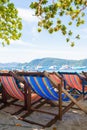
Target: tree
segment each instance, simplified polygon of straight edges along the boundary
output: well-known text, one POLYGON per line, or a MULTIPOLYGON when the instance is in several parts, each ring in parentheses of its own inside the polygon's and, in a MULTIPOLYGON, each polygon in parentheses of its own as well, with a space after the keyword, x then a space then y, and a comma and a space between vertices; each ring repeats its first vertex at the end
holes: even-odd
POLYGON ((18 17, 18 12, 13 3, 12 3, 8 0, 0 0, 0 39, 2 40, 0 40, 3 45, 5 45, 5 43, 10 44, 10 40, 15 40, 20 38, 21 37, 21 33, 20 30, 22 29, 22 25, 21 18, 18 17))
POLYGON ((80 25, 85 23, 84 18, 85 14, 84 10, 86 9, 87 5, 87 0, 39 0, 37 1, 35 0, 35 2, 32 2, 30 5, 31 9, 34 9, 35 10, 35 14, 38 18, 39 16, 38 27, 39 25, 38 32, 41 32, 43 28, 47 30, 51 34, 55 32, 61 31, 64 36, 66 37, 66 41, 71 43, 71 46, 74 46, 74 41, 72 41, 71 42, 72 36, 74 40, 76 39, 80 39, 80 35, 79 34, 73 37, 73 33, 71 29, 69 29, 73 24, 74 23, 76 27, 79 27, 80 25), (69 19, 68 24, 66 24, 63 18, 69 19))

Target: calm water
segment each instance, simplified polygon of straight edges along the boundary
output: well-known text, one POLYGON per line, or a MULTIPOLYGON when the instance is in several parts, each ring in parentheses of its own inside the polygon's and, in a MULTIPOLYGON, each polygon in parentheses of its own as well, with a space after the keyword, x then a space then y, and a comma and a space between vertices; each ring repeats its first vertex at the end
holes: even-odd
POLYGON ((87 72, 87 66, 81 66, 71 67, 64 65, 66 66, 54 66, 56 65, 52 66, 29 66, 25 64, 23 65, 19 65, 21 64, 17 65, 12 64, 14 65, 7 64, 9 65, 4 66, 6 65, 0 65, 0 70, 17 70, 22 71, 20 70, 29 71, 45 71, 43 70, 51 72, 55 71, 58 72, 58 71, 63 72, 80 72, 84 71, 87 72))

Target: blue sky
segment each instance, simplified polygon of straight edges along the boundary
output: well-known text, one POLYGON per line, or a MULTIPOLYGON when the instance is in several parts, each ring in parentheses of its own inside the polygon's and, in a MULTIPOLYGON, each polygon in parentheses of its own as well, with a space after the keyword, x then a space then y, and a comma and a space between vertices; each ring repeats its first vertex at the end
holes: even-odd
POLYGON ((7 44, 4 48, 0 43, 0 61, 1 63, 10 62, 28 62, 32 60, 37 58, 37 59, 46 57, 50 57, 66 59, 77 59, 75 60, 83 59, 87 58, 87 20, 84 26, 83 24, 80 28, 72 28, 75 34, 78 33, 81 35, 81 39, 77 41, 75 47, 72 48, 68 43, 66 43, 65 39, 61 34, 60 32, 54 33, 55 34, 50 34, 46 31, 44 30, 40 33, 37 32, 37 18, 32 15, 34 14, 33 11, 29 8, 29 4, 34 0, 11 0, 15 5, 19 12, 19 16, 22 17, 23 26, 22 35, 21 39, 16 41, 11 41, 11 44, 8 46, 7 44))

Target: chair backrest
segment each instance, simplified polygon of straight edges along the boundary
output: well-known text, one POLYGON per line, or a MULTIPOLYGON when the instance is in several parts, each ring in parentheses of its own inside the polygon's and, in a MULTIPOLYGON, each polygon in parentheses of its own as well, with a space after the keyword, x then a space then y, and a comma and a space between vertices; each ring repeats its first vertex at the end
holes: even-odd
POLYGON ((59 72, 58 71, 59 75, 60 73, 66 83, 66 85, 68 85, 73 88, 77 89, 80 93, 86 94, 87 92, 87 86, 86 88, 84 82, 85 82, 83 78, 81 78, 81 76, 77 73, 71 73, 63 72, 59 72))
POLYGON ((50 73, 50 77, 55 81, 60 84, 61 82, 61 78, 60 78, 54 73, 50 73))
MULTIPOLYGON (((28 76, 24 76, 24 78, 28 85, 28 86, 32 87, 30 88, 34 90, 32 91, 34 91, 39 95, 44 98, 50 100, 54 100, 58 101, 59 97, 57 89, 56 90, 54 86, 53 88, 53 85, 49 79, 47 77, 43 76, 32 76, 28 75, 30 76, 26 75, 28 76)), ((62 93, 62 100, 65 101, 69 101, 70 99, 66 96, 64 95, 66 94, 62 93)))
POLYGON ((1 76, 0 79, 1 77, 1 82, 4 88, 9 95, 15 98, 20 100, 24 100, 24 95, 18 87, 15 80, 12 76, 1 76))
POLYGON ((87 81, 87 72, 82 71, 82 75, 83 75, 86 81, 87 81))

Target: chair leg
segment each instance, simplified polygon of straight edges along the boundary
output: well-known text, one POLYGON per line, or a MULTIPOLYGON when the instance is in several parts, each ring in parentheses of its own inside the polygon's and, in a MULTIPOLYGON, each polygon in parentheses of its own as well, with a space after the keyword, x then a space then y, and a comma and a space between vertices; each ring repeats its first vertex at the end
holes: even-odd
MULTIPOLYGON (((63 109, 63 114, 66 112, 76 104, 73 102, 70 103, 70 104, 63 109)), ((78 101, 82 99, 82 95, 80 96, 75 100, 78 101)), ((81 110, 80 108, 79 110, 81 110)), ((75 109, 75 108, 74 107, 74 109, 75 109)))
POLYGON ((7 93, 3 87, 2 89, 2 101, 5 105, 7 102, 7 93))
POLYGON ((58 85, 59 95, 59 120, 62 120, 62 88, 60 84, 58 85))
MULTIPOLYGON (((84 108, 86 107, 84 107, 80 104, 79 104, 77 100, 72 97, 66 90, 62 88, 62 90, 71 100, 74 104, 78 106, 81 110, 87 114, 87 109, 84 108)), ((83 95, 80 96, 83 98, 83 95)))

